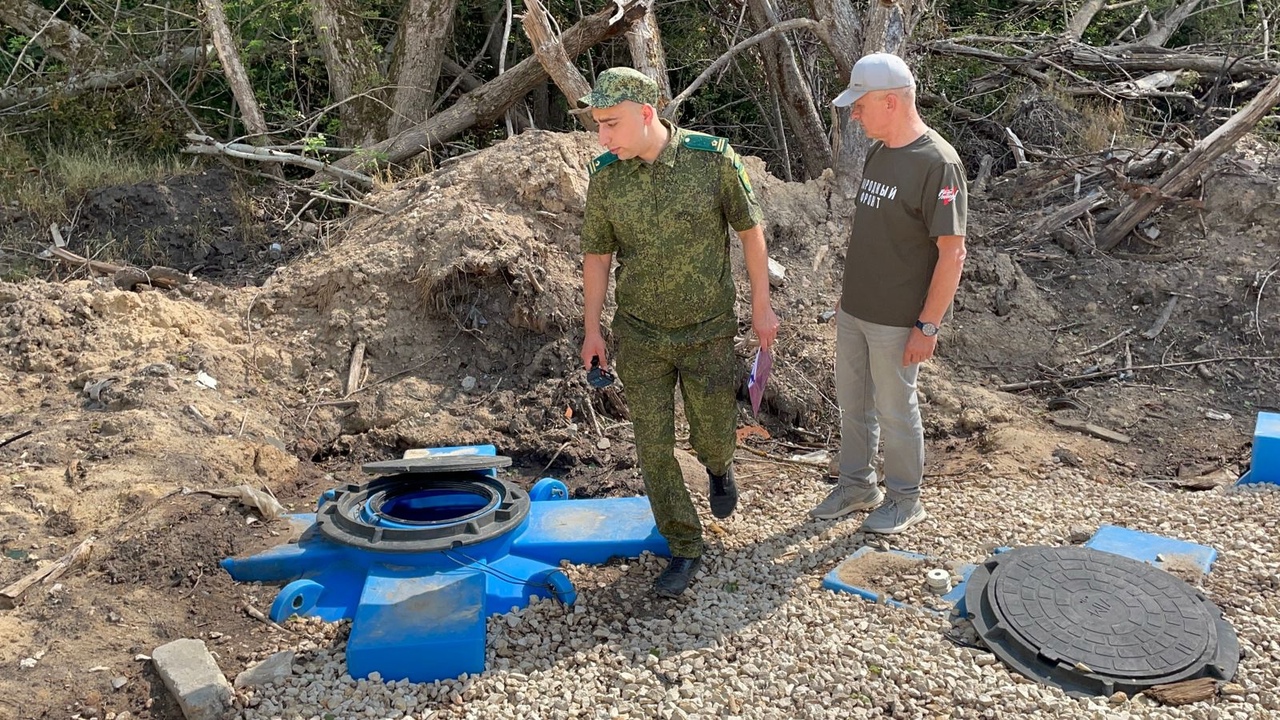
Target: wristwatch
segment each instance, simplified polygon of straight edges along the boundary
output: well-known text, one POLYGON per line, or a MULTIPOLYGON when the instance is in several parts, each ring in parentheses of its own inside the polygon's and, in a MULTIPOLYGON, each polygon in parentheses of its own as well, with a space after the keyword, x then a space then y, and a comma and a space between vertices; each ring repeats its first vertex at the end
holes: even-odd
POLYGON ((917 320, 915 324, 915 327, 921 330, 922 334, 927 337, 935 337, 939 331, 939 326, 932 323, 924 322, 917 320))

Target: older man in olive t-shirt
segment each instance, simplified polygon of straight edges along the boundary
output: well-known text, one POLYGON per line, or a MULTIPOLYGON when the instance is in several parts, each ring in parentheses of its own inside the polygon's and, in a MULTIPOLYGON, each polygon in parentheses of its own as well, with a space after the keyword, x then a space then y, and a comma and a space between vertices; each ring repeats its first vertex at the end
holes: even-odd
POLYGON ((923 434, 916 394, 918 364, 933 356, 942 320, 954 298, 963 265, 967 199, 964 171, 955 149, 922 121, 915 107, 914 77, 899 57, 882 53, 865 56, 854 67, 848 89, 834 100, 836 107, 852 107, 852 116, 873 141, 865 164, 845 266, 837 329, 837 392, 842 414, 838 486, 810 514, 817 519, 835 519, 854 511, 874 509, 863 522, 863 530, 880 533, 899 533, 927 517, 920 499, 924 459, 923 434), (880 490, 874 464, 881 431, 884 438, 885 493, 880 490))

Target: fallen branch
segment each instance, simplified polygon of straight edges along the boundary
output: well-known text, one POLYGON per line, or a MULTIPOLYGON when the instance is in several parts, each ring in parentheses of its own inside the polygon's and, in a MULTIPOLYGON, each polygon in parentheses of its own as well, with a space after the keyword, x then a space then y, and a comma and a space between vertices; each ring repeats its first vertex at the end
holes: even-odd
POLYGON ((55 244, 46 250, 46 257, 59 260, 67 264, 101 274, 113 275, 115 285, 121 289, 130 290, 138 284, 146 283, 166 289, 171 289, 187 282, 188 276, 178 270, 161 266, 153 266, 147 270, 130 266, 122 266, 86 258, 55 244))
POLYGON ((805 461, 793 460, 770 454, 743 444, 739 443, 737 447, 760 457, 767 459, 776 463, 793 465, 824 470, 828 469, 830 462, 824 462, 805 461))
POLYGON ((1105 194, 1095 189, 1089 195, 1061 208, 1043 219, 1033 227, 1021 233, 1011 242, 1011 246, 1018 246, 1037 239, 1049 231, 1063 227, 1072 221, 1108 203, 1108 199, 1105 194))
POLYGON ((0 590, 0 609, 12 609, 24 593, 37 583, 47 583, 55 581, 82 561, 86 559, 95 541, 94 537, 90 536, 75 548, 54 562, 29 574, 0 590))
POLYGON ((56 97, 60 100, 66 100, 90 91, 116 89, 129 86, 154 73, 166 73, 183 66, 189 66, 216 54, 213 44, 202 47, 192 47, 161 56, 152 62, 133 66, 122 70, 89 75, 63 83, 25 89, 9 88, 0 93, 0 111, 8 110, 22 106, 35 106, 56 97))
POLYGON ((207 432, 211 434, 218 434, 218 430, 208 421, 200 410, 193 404, 188 404, 182 409, 190 416, 207 432))
POLYGON ((1265 288, 1270 279, 1278 272, 1277 267, 1280 263, 1280 261, 1276 261, 1268 270, 1258 283, 1257 297, 1255 301, 1255 311, 1253 316, 1256 331, 1260 340, 1265 341, 1262 331, 1260 316, 1260 306, 1265 288))
POLYGON ((27 430, 8 438, 0 442, 0 449, 8 445, 32 434, 36 431, 33 430, 27 430))
POLYGON ((48 256, 62 261, 68 264, 87 269, 92 272, 103 274, 112 275, 121 270, 123 266, 88 259, 56 245, 48 249, 48 256))
POLYGON ((1122 444, 1131 444, 1131 437, 1126 435, 1095 424, 1080 420, 1050 417, 1051 423, 1058 427, 1083 433, 1099 439, 1122 444))
POLYGON ((353 199, 337 196, 327 194, 311 190, 307 193, 313 198, 343 204, 348 204, 380 214, 385 215, 388 211, 353 199))
MULTIPOLYGON (((1161 71, 1190 70, 1205 74, 1237 78, 1276 75, 1280 69, 1275 63, 1244 57, 1199 55, 1160 48, 1137 46, 1107 47, 1102 48, 1076 43, 1036 51, 1020 56, 1006 55, 996 51, 973 47, 950 41, 935 41, 924 46, 928 51, 937 54, 979 58, 1042 81, 1051 79, 1044 72, 1052 67, 1045 59, 1051 59, 1074 70, 1104 73, 1129 79, 1133 77, 1161 71)), ((1009 42, 1001 38, 983 38, 990 41, 1009 42)))
POLYGON ((126 265, 113 274, 113 284, 119 289, 132 292, 139 285, 147 285, 169 289, 186 284, 190 279, 188 275, 175 269, 159 266, 153 266, 147 270, 126 265))
POLYGON ((1078 354, 1078 356, 1090 355, 1099 351, 1107 347, 1130 334, 1133 328, 1129 328, 1109 339, 1078 354))
POLYGON ((262 148, 243 143, 222 143, 209 136, 198 133, 188 133, 185 137, 193 143, 182 150, 186 153, 210 155, 222 155, 252 161, 294 165, 339 178, 354 183, 365 189, 373 188, 373 180, 370 176, 311 158, 267 148, 262 148))
POLYGON ((1099 233, 1097 247, 1102 250, 1109 250, 1120 244, 1137 225, 1161 205, 1165 197, 1178 197, 1191 188, 1213 161, 1228 150, 1268 114, 1280 99, 1280 76, 1275 78, 1247 105, 1209 135, 1199 142, 1173 167, 1156 182, 1154 188, 1157 192, 1144 195, 1126 208, 1099 233))
POLYGON ((1026 157, 1024 145, 1020 139, 1011 128, 1005 127, 1005 132, 1010 150, 1014 155, 1016 164, 1020 166, 1028 162, 1026 157))
POLYGON ((277 630, 290 634, 294 634, 293 631, 278 624, 272 620, 267 616, 249 603, 246 602, 242 604, 242 608, 246 615, 259 621, 277 630))
POLYGON ((1051 379, 1012 383, 1001 385, 997 389, 1009 392, 1057 386, 1061 384, 1110 377, 1129 372, 1197 366, 1211 363, 1244 361, 1249 362, 1264 362, 1280 360, 1280 356, 1229 356, 1187 361, 1125 367, 1051 379))

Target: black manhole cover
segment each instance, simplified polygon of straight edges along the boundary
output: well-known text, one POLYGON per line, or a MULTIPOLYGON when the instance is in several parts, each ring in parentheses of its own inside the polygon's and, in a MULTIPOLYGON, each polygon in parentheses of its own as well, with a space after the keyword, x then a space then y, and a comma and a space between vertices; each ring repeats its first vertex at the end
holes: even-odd
POLYGON ((1074 695, 1109 695, 1119 690, 1132 694, 1155 685, 1206 676, 1229 680, 1234 676, 1240 651, 1233 629, 1223 620, 1221 611, 1200 592, 1163 570, 1125 557, 1088 548, 1030 546, 995 555, 976 569, 969 580, 964 599, 976 630, 997 656, 1029 677, 1058 686, 1074 695))

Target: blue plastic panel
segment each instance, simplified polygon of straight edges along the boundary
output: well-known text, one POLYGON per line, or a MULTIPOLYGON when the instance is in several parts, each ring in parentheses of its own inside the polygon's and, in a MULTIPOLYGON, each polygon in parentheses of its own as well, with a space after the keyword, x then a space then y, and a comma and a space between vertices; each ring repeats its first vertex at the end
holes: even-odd
POLYGON ((562 560, 585 564, 599 564, 615 557, 637 557, 646 550, 658 555, 669 556, 670 552, 666 540, 658 533, 647 497, 573 500, 556 502, 536 502, 531 505, 527 529, 513 544, 511 553, 557 565, 562 560))
POLYGON ((485 665, 485 617, 486 575, 468 570, 424 576, 382 569, 370 573, 354 617, 346 651, 349 674, 357 679, 377 670, 385 681, 407 679, 413 682, 428 682, 461 674, 483 672, 485 665))
MULTIPOLYGON (((873 602, 881 602, 894 607, 915 609, 938 614, 945 614, 945 612, 908 604, 893 599, 874 590, 848 584, 839 578, 839 570, 844 564, 874 552, 888 553, 915 560, 923 560, 920 584, 924 585, 924 572, 930 569, 944 566, 940 561, 921 554, 895 550, 881 551, 865 545, 855 552, 823 578, 822 586, 830 590, 854 594, 873 602)), ((958 570, 962 580, 949 591, 938 599, 956 606, 963 602, 965 583, 975 566, 967 563, 958 570)))
POLYGON ((1204 573, 1208 573, 1217 555, 1217 551, 1210 547, 1111 525, 1102 525, 1083 546, 1119 555, 1158 566, 1157 556, 1168 558, 1174 556, 1181 556, 1199 566, 1204 573))
POLYGON ((1280 414, 1275 413, 1261 412, 1257 418, 1255 427, 1251 466, 1249 471, 1239 479, 1238 484, 1263 483, 1280 484, 1280 414))

